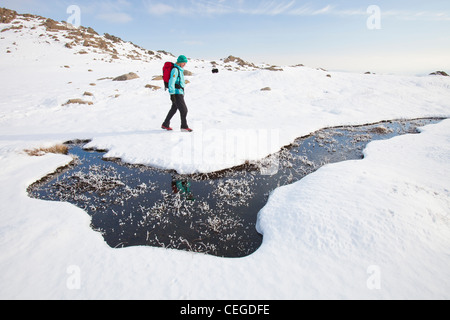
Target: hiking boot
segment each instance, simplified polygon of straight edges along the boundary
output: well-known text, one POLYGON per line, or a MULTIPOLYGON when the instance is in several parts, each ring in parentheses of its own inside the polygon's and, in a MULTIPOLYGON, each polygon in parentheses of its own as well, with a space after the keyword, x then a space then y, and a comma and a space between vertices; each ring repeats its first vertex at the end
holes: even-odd
POLYGON ((163 125, 161 128, 164 130, 169 131, 173 131, 173 129, 169 127, 167 127, 163 125))
POLYGON ((189 133, 193 132, 193 130, 189 128, 183 128, 182 127, 181 132, 188 132, 189 133))

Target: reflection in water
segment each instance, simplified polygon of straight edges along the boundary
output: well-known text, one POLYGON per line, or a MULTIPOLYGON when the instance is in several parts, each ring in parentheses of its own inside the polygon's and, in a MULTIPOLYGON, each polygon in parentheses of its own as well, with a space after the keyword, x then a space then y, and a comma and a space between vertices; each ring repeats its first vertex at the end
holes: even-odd
POLYGON ((183 196, 188 200, 191 201, 195 201, 195 197, 191 191, 191 184, 188 180, 187 178, 178 178, 174 176, 172 182, 172 189, 174 194, 178 194, 179 193, 183 196))

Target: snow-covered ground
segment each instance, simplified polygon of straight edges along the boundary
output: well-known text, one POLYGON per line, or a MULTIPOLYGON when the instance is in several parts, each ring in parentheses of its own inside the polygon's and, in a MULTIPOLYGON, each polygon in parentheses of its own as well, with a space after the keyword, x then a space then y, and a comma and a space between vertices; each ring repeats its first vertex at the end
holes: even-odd
POLYGON ((0 43, 0 167, 0 298, 65 299, 145 298, 156 299, 279 299, 326 298, 409 299, 450 299, 450 120, 425 127, 420 135, 409 135, 369 144, 365 159, 326 166, 299 182, 276 190, 258 217, 258 229, 264 236, 263 246, 251 256, 240 259, 228 259, 148 247, 113 249, 107 246, 101 235, 92 231, 88 214, 69 204, 40 201, 28 198, 26 189, 33 182, 71 161, 71 157, 51 154, 41 157, 30 157, 22 150, 52 145, 73 139, 93 139, 89 146, 109 150, 107 157, 119 157, 126 161, 176 170, 181 173, 211 172, 265 157, 300 137, 327 126, 370 123, 388 119, 450 116, 450 78, 435 76, 411 77, 386 75, 369 75, 331 72, 303 67, 283 67, 284 72, 259 69, 237 70, 237 64, 217 61, 220 74, 212 74, 210 61, 190 61, 186 69, 192 72, 187 90, 188 119, 195 132, 187 135, 178 131, 180 122, 177 114, 173 121, 174 133, 163 132, 160 127, 170 107, 169 95, 162 90, 152 91, 146 84, 162 86, 162 81, 152 81, 153 76, 161 75, 163 63, 175 58, 160 52, 161 60, 150 54, 137 61, 121 53, 139 49, 128 43, 117 43, 118 60, 98 49, 74 45, 67 49, 64 31, 49 33, 35 18, 28 21, 19 18, 9 24, 0 24, 0 43), (129 72, 136 72, 141 78, 123 82, 108 80, 129 72), (64 104, 77 97, 93 105, 64 104), (272 91, 260 91, 269 86, 272 91))

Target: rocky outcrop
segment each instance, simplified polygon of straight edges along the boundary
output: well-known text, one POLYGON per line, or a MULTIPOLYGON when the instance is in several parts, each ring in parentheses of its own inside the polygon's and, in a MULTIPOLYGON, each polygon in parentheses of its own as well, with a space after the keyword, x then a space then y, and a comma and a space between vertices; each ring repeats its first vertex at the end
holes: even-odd
POLYGON ((242 67, 246 67, 257 68, 253 63, 247 62, 242 59, 238 57, 235 57, 231 55, 229 56, 223 60, 224 63, 228 63, 233 62, 237 64, 242 67))
POLYGON ((449 76, 446 72, 442 71, 437 71, 430 74, 431 75, 447 76, 447 77, 449 76))
POLYGON ((0 8, 0 23, 11 23, 17 16, 17 12, 9 9, 4 8, 0 8))

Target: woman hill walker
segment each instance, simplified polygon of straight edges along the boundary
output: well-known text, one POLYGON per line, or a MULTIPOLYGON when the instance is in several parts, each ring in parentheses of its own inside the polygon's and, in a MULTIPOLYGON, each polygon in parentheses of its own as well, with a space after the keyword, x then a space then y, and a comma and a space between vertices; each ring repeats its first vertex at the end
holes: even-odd
POLYGON ((177 59, 177 63, 173 65, 173 68, 171 72, 168 87, 172 103, 172 106, 161 128, 168 131, 174 130, 170 126, 170 122, 173 117, 178 110, 180 112, 181 122, 181 132, 192 132, 187 123, 187 118, 188 110, 184 99, 185 89, 184 68, 188 62, 187 58, 183 54, 177 59))

